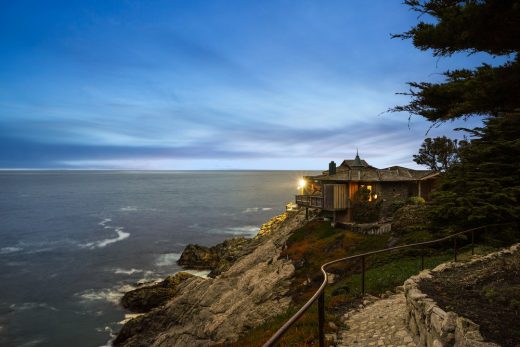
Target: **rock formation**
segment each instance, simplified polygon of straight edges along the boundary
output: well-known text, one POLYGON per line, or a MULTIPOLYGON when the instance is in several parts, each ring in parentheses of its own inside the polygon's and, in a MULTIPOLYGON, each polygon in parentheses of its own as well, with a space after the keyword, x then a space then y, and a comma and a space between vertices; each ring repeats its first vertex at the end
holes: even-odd
POLYGON ((204 279, 199 277, 190 278, 179 285, 177 295, 163 306, 154 309, 150 312, 126 323, 114 342, 115 346, 205 346, 215 343, 230 342, 236 340, 241 333, 264 322, 270 317, 285 312, 292 300, 287 294, 294 271, 294 266, 290 261, 279 257, 281 250, 292 231, 302 226, 305 222, 305 212, 299 212, 284 217, 282 222, 273 224, 272 230, 256 238, 256 246, 251 252, 240 257, 224 272, 215 278, 204 279))
POLYGON ((253 239, 242 237, 229 239, 212 247, 206 247, 194 244, 189 244, 182 253, 180 258, 177 263, 187 269, 211 270, 209 276, 214 277, 225 271, 238 259, 245 255, 250 253, 256 248, 259 243, 259 239, 253 239))
POLYGON ((144 285, 136 289, 126 293, 121 300, 121 305, 125 308, 133 312, 140 313, 148 312, 152 309, 163 305, 177 294, 179 285, 187 279, 194 277, 194 275, 184 272, 180 272, 173 276, 169 276, 164 280, 158 283, 151 285, 144 285))

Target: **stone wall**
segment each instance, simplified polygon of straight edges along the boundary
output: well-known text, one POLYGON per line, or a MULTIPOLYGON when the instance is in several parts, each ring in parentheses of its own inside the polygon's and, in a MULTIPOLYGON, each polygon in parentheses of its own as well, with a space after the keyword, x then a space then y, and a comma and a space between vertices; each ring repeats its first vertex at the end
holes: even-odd
POLYGON ((447 312, 440 308, 433 299, 430 298, 419 289, 419 284, 421 280, 430 278, 437 273, 457 267, 464 267, 476 263, 485 263, 498 258, 506 254, 510 254, 520 250, 520 244, 516 244, 510 248, 475 259, 467 263, 455 263, 451 262, 442 264, 432 270, 424 270, 418 275, 412 277, 404 283, 404 287, 408 313, 406 320, 409 329, 417 338, 416 344, 421 347, 445 347, 449 346, 458 347, 500 347, 495 343, 485 342, 479 331, 479 326, 470 320, 458 315, 453 312, 447 312))
POLYGON ((367 223, 363 224, 353 224, 352 227, 352 231, 360 233, 366 235, 380 235, 385 233, 389 233, 391 232, 392 224, 390 223, 367 223))
POLYGON ((382 206, 381 212, 382 216, 386 216, 391 212, 391 208, 394 203, 404 202, 411 196, 417 195, 417 186, 416 182, 386 182, 382 183, 378 183, 376 186, 376 192, 378 192, 383 201, 382 206))

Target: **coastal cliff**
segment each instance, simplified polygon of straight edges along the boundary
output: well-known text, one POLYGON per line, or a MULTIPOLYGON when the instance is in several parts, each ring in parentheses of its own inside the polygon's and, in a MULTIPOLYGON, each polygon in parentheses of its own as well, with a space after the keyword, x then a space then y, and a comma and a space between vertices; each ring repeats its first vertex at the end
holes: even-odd
MULTIPOLYGON (((279 256, 290 234, 306 223, 304 211, 288 215, 284 213, 263 225, 258 235, 247 244, 255 247, 241 247, 234 259, 219 269, 220 275, 215 274, 215 278, 205 278, 196 277, 188 278, 177 286, 175 297, 162 306, 158 307, 143 315, 133 319, 125 324, 114 342, 114 346, 206 346, 217 343, 234 342, 241 333, 264 322, 270 317, 284 312, 289 306, 291 299, 287 294, 295 269, 291 261, 279 256)), ((221 259, 215 259, 211 253, 204 252, 212 265, 221 263, 221 259)), ((238 242, 243 246, 246 242, 238 242)), ((204 266, 203 262, 196 266, 204 266)))

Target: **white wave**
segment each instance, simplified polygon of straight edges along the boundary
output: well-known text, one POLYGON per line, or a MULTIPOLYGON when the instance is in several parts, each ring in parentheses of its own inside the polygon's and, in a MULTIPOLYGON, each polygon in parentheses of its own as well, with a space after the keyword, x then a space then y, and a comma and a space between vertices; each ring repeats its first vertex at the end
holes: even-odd
POLYGON ((124 319, 122 321, 118 322, 118 324, 123 325, 125 324, 132 319, 136 318, 140 316, 144 315, 144 313, 134 313, 132 314, 125 314, 124 319))
POLYGON ((110 218, 107 218, 103 219, 100 223, 99 221, 98 225, 105 226, 107 226, 105 225, 109 223, 113 220, 110 218))
POLYGON ((183 270, 178 272, 186 272, 196 276, 204 278, 208 278, 208 276, 211 271, 209 270, 183 270))
POLYGON ((131 275, 135 273, 141 273, 144 271, 142 270, 133 268, 129 270, 124 269, 120 268, 116 268, 114 271, 115 274, 120 274, 131 275))
POLYGON ((97 328, 95 329, 99 332, 106 332, 108 333, 110 337, 108 341, 103 345, 99 346, 100 347, 112 347, 113 345, 113 340, 115 339, 116 335, 113 330, 110 326, 106 326, 103 328, 97 328))
POLYGON ((0 248, 0 254, 7 254, 14 253, 18 252, 22 250, 22 248, 18 247, 2 247, 4 248, 0 248))
POLYGON ((249 207, 251 208, 247 208, 241 212, 244 213, 251 213, 263 211, 268 211, 273 209, 270 207, 249 207))
POLYGON ((260 227, 249 225, 245 226, 237 227, 232 227, 222 230, 216 230, 217 233, 229 234, 239 236, 253 236, 257 235, 259 228, 260 227))
POLYGON ((46 303, 28 302, 23 302, 25 303, 17 304, 12 304, 8 307, 12 310, 19 311, 23 311, 35 309, 39 308, 48 309, 54 311, 58 311, 58 309, 46 303))
POLYGON ((44 338, 37 338, 32 340, 31 340, 20 345, 18 346, 21 347, 30 347, 42 344, 45 340, 44 338))
POLYGON ((135 206, 125 206, 120 208, 119 207, 119 211, 123 212, 127 212, 144 211, 157 211, 157 209, 155 208, 143 208, 135 206))
POLYGON ((136 284, 139 287, 147 287, 153 285, 158 284, 164 280, 164 277, 157 276, 157 275, 152 278, 148 277, 147 278, 143 278, 137 281, 136 284))
POLYGON ((98 241, 86 243, 84 244, 80 244, 80 247, 85 248, 93 249, 106 247, 107 245, 121 241, 129 237, 130 235, 131 234, 123 231, 124 227, 115 227, 114 229, 118 236, 114 238, 110 238, 98 241))
POLYGON ((120 208, 119 211, 128 212, 133 212, 138 210, 138 208, 134 206, 127 206, 120 208))
POLYGON ((75 296, 79 297, 81 301, 86 302, 84 303, 99 301, 103 301, 117 305, 119 305, 120 300, 125 293, 132 290, 137 287, 130 285, 126 284, 118 287, 108 288, 101 289, 97 290, 90 289, 80 293, 76 293, 75 296))
POLYGON ((156 262, 154 263, 158 266, 170 266, 176 264, 176 261, 180 259, 181 254, 177 253, 165 253, 167 254, 162 254, 158 256, 156 262))

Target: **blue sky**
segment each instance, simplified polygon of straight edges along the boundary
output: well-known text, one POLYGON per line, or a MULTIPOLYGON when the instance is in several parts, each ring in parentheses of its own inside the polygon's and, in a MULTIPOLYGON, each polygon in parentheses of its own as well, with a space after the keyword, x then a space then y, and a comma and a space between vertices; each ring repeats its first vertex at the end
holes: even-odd
MULTIPOLYGON (((366 1, 309 1, 303 0, 265 1, 130 1, 21 1, 0 1, 0 168, 141 169, 326 169, 328 161, 354 157, 357 147, 365 160, 379 168, 396 164, 414 167, 412 157, 425 137, 429 123, 415 116, 408 125, 408 115, 383 113, 391 106, 406 103, 408 98, 394 93, 407 90, 406 81, 438 80, 444 70, 478 65, 482 60, 494 62, 491 58, 478 55, 436 59, 430 53, 416 50, 410 41, 390 39, 390 34, 404 32, 417 22, 417 15, 396 0, 366 1)), ((442 135, 458 136, 451 130, 461 122, 446 124, 431 131, 428 136, 442 135)))

